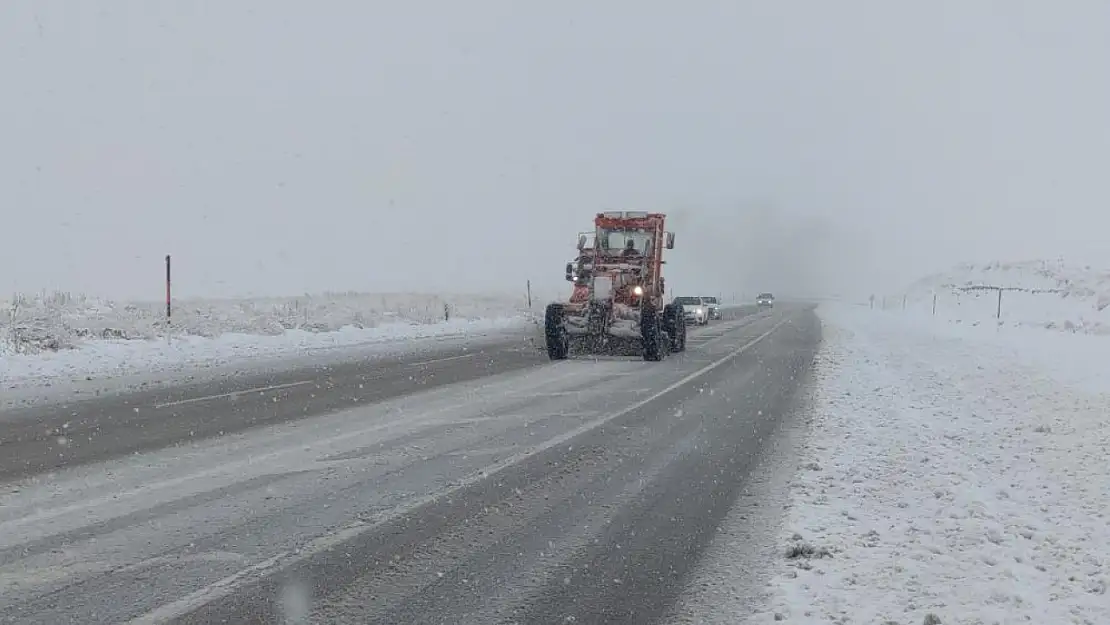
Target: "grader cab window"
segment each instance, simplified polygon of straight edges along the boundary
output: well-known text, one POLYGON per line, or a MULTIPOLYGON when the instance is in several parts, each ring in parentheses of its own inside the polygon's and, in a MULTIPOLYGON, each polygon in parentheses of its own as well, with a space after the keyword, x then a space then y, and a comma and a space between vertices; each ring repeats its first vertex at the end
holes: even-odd
POLYGON ((601 253, 608 256, 615 256, 623 254, 630 242, 637 253, 645 256, 651 254, 652 233, 646 230, 632 229, 628 230, 614 229, 607 230, 603 229, 598 232, 598 239, 601 244, 601 253))

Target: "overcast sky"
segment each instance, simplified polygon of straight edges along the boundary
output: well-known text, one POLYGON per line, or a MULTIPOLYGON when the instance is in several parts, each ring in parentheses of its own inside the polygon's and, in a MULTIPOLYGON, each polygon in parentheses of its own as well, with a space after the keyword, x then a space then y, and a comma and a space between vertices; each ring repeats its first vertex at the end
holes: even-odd
POLYGON ((671 213, 678 246, 669 256, 669 285, 681 290, 717 292, 883 290, 965 260, 1063 257, 1110 267, 1110 3, 1104 0, 792 1, 788 0, 340 1, 7 0, 0 5, 0 290, 66 289, 118 297, 160 297, 163 255, 172 252, 180 295, 280 294, 325 290, 513 290, 529 279, 545 288, 566 289, 561 267, 573 254, 575 236, 600 209, 657 210, 671 213))

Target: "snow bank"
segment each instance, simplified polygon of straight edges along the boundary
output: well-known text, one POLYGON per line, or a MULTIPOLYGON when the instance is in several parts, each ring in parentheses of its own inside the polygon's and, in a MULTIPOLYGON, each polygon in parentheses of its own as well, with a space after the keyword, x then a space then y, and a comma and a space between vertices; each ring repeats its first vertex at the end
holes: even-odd
MULTIPOLYGON (((908 314, 933 316, 934 294, 937 320, 955 323, 999 325, 1006 327, 1034 327, 1086 334, 1110 334, 1110 271, 1095 270, 1088 266, 1069 265, 1061 261, 1027 261, 1014 263, 962 264, 948 272, 926 277, 912 284, 903 295, 883 297, 887 311, 905 310, 908 314), (998 290, 982 287, 1003 287, 1000 319, 996 317, 999 307, 998 290)), ((884 301, 877 301, 876 308, 883 306, 884 301)))
POLYGON ((146 372, 293 353, 322 348, 331 348, 513 328, 528 325, 533 317, 523 297, 343 293, 304 297, 175 301, 171 326, 166 328, 164 303, 119 303, 86 296, 57 293, 34 297, 18 296, 0 305, 0 382, 6 386, 30 379, 42 381, 61 376, 73 378, 146 372))
MULTIPOLYGON (((1110 474, 1105 470, 1110 447, 1110 382, 1075 384, 1076 360, 1092 366, 1094 353, 1067 339, 1026 350, 1023 343, 1004 344, 1003 336, 926 325, 857 307, 822 305, 825 343, 816 363, 816 406, 808 445, 789 491, 793 502, 781 545, 776 597, 753 622, 822 623, 831 622, 925 624, 1110 623, 1110 474)), ((1029 338, 1026 331, 1009 338, 1029 338)), ((1041 333, 1059 339, 1079 338, 1041 333)))

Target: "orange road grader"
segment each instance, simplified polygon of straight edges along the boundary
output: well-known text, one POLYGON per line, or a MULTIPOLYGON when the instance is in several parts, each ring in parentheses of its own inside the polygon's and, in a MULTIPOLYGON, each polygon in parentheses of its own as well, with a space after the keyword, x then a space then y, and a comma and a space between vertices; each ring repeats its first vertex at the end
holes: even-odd
POLYGON ((604 354, 633 352, 647 361, 661 361, 668 353, 685 351, 686 327, 682 306, 664 303, 663 249, 674 249, 674 234, 665 230, 665 215, 640 211, 613 211, 596 214, 594 233, 580 233, 578 241, 578 259, 566 265, 566 280, 574 284, 569 302, 553 302, 546 307, 544 325, 546 348, 551 360, 562 360, 574 353, 604 354))

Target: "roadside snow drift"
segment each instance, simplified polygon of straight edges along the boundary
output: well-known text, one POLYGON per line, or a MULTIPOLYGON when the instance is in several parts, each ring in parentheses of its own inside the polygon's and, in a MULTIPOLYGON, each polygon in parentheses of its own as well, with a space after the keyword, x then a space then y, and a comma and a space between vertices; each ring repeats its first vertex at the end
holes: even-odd
POLYGON ((164 303, 120 303, 79 295, 57 293, 35 297, 18 296, 0 306, 0 384, 9 387, 18 381, 46 381, 55 377, 113 376, 235 361, 240 359, 298 353, 319 348, 332 348, 515 328, 528 325, 532 316, 523 297, 343 293, 305 297, 174 301, 172 322, 167 328, 164 303))
POLYGON ((825 344, 816 361, 816 406, 809 441, 792 485, 788 525, 781 537, 776 598, 753 621, 796 623, 1000 624, 1037 623, 1093 625, 1110 622, 1110 448, 1110 382, 1076 374, 1083 364, 1104 372, 1110 338, 1086 337, 1087 348, 1061 334, 1054 350, 1042 343, 1027 351, 1021 343, 1004 344, 994 331, 928 325, 861 307, 822 305, 825 344))
POLYGON ((1062 261, 1027 261, 1009 263, 963 264, 946 273, 926 277, 912 284, 903 295, 889 296, 875 303, 877 308, 883 305, 890 311, 904 310, 910 314, 933 316, 934 293, 937 320, 957 323, 1011 326, 1025 326, 1087 334, 1110 334, 1110 272, 1085 266, 1068 265, 1062 261), (1002 287, 1001 318, 997 317, 999 310, 999 291, 991 287, 1002 287))

